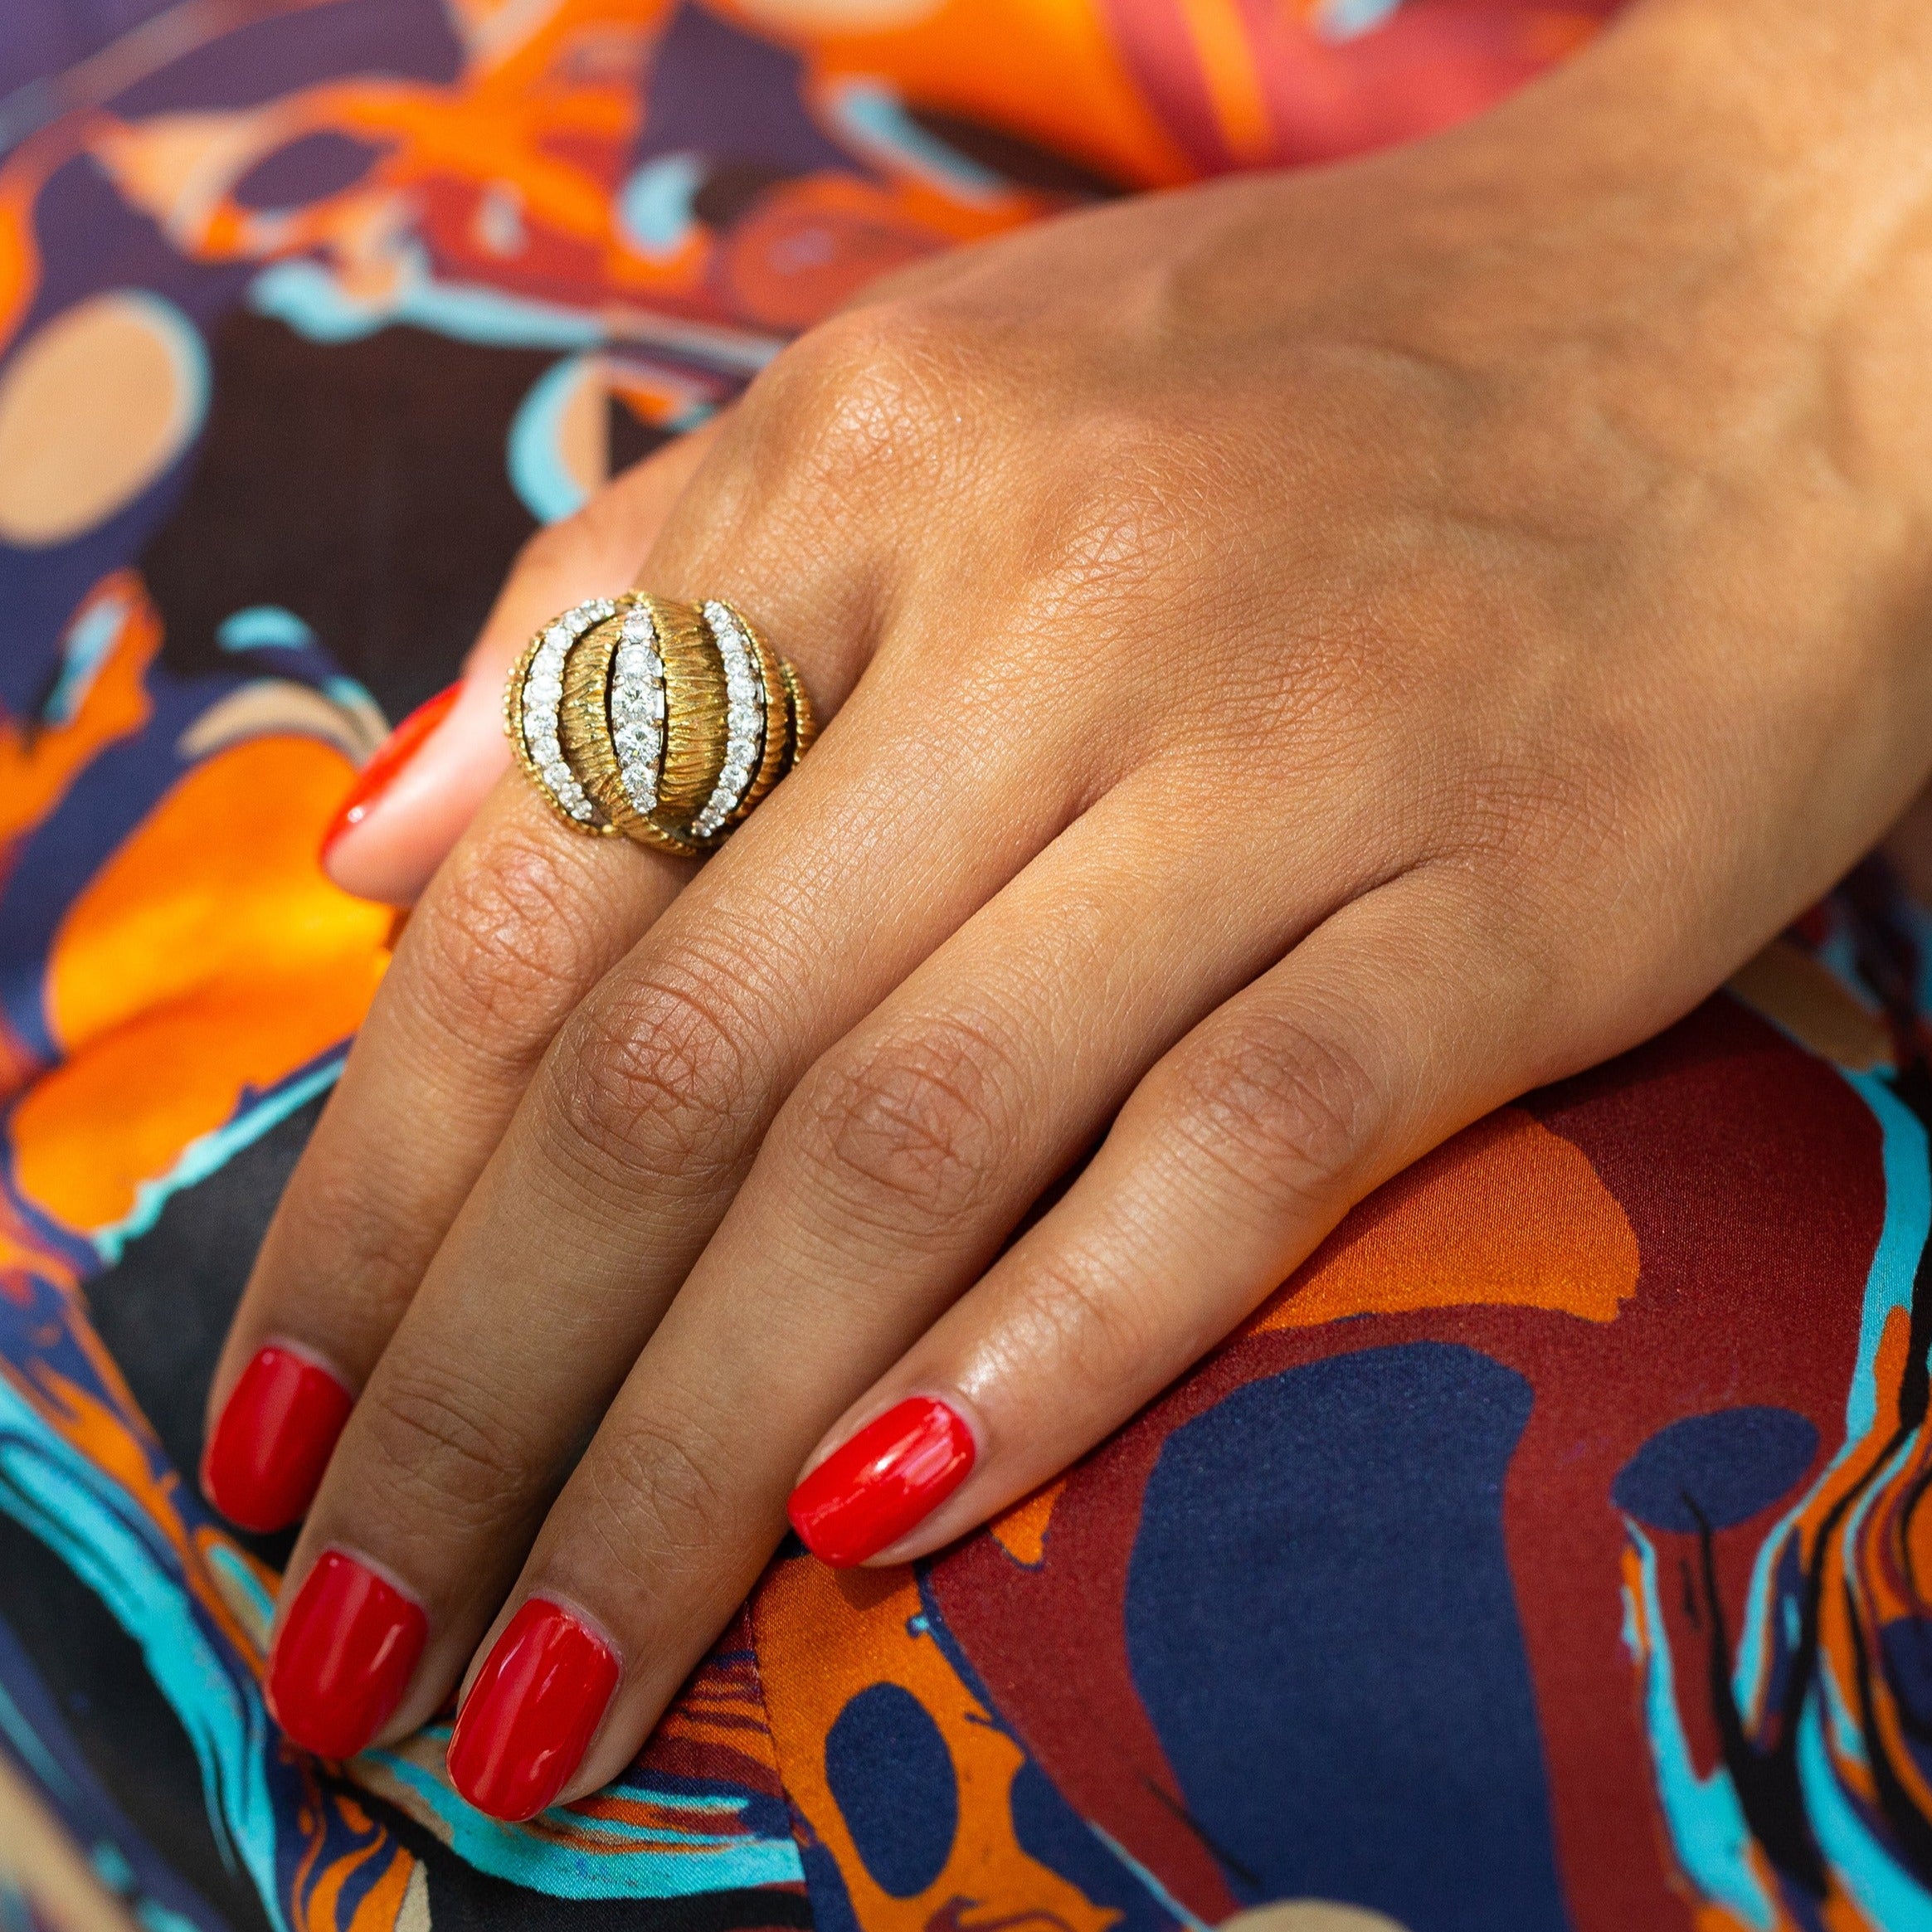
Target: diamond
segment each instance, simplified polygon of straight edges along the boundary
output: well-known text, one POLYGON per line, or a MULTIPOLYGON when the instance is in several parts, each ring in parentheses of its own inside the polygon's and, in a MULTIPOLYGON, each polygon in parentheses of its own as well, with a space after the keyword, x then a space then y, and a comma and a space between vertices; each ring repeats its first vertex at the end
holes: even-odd
POLYGON ((613 658, 608 703, 619 779, 633 808, 647 814, 656 807, 664 741, 657 723, 664 717, 663 663, 655 645, 655 630, 647 607, 632 606, 625 617, 613 658))
POLYGON ((563 695, 562 671, 569 650, 588 628, 616 607, 612 606, 580 605, 547 627, 527 671, 521 696, 524 749, 557 803, 576 821, 589 823, 596 820, 595 809, 561 753, 559 713, 563 695))
POLYGON ((703 615, 718 649, 725 676, 727 704, 725 758, 713 793, 693 822, 692 831, 700 838, 713 835, 742 803, 753 772, 762 759, 765 696, 758 659, 737 618, 728 607, 714 601, 703 605, 703 615))

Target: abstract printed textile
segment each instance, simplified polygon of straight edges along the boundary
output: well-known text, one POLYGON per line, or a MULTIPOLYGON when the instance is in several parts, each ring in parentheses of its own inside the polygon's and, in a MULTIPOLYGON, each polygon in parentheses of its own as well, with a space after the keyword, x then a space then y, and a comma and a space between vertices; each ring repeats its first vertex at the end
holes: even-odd
POLYGON ((1373 1197, 1228 1344, 1074 1472, 934 1562, 840 1577, 788 1545, 625 1778, 599 1797, 513 1829, 470 1813, 440 1773, 447 1726, 338 1767, 287 1751, 263 1713, 260 1649, 285 1544, 229 1532, 193 1490, 205 1380, 255 1240, 386 964, 389 917, 332 888, 314 847, 353 770, 395 717, 449 679, 518 543, 626 462, 726 401, 792 335, 880 270, 1111 192, 1352 153, 1465 116, 1565 55, 1612 9, 1584 0, 7 0, 0 43, 0 1916, 66 1932, 453 1932, 462 1927, 1166 1931, 1270 1900, 1322 1900, 1421 1932, 1932 1927, 1932 1606, 1920 1599, 1932 1332, 1924 919, 1870 872, 1657 1042, 1487 1119, 1373 1197))

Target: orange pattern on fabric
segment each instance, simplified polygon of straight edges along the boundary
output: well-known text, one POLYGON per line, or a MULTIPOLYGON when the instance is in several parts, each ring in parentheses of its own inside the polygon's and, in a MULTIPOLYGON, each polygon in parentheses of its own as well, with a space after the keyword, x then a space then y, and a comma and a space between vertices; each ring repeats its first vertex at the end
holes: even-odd
POLYGON ((71 722, 51 729, 36 721, 0 718, 0 849, 17 839, 49 817, 73 781, 107 744, 137 732, 148 719, 153 705, 142 680, 161 643, 160 623, 136 572, 123 569, 107 577, 88 594, 69 623, 70 632, 85 624, 95 613, 118 606, 118 635, 71 722))
POLYGON ((649 1750, 673 1768, 684 1761, 684 1754, 691 1750, 732 1753, 776 1775, 780 1768, 767 1723, 756 1663, 748 1651, 742 1658, 722 1662, 714 1657, 688 1681, 678 1700, 661 1718, 650 1739, 649 1750))
POLYGON ((1356 1209, 1250 1321, 1252 1331, 1309 1326, 1360 1315, 1478 1305, 1534 1307, 1608 1322, 1636 1290, 1640 1264, 1636 1237, 1623 1211, 1579 1149, 1513 1106, 1479 1122, 1389 1182, 1356 1209))
POLYGON ((312 739, 272 737, 238 744, 186 773, 75 900, 57 933, 47 971, 48 1026, 66 1056, 21 1098, 11 1121, 16 1180, 22 1193, 67 1226, 92 1232, 127 1216, 143 1180, 166 1173, 191 1142, 229 1122, 250 1093, 270 1088, 334 1046, 358 1027, 386 965, 390 912, 342 893, 319 870, 314 846, 353 774, 339 752, 312 739))
POLYGON ((1078 1889, 1020 1848, 1013 1826, 1010 1786, 1026 1760, 1021 1748, 966 1688, 926 1627, 917 1588, 909 1569, 838 1573, 807 1557, 776 1565, 750 1606, 767 1712, 788 1797, 810 1832, 835 1859, 861 1932, 927 1932, 931 1926, 1055 1927, 1058 1932, 1104 1932, 1120 1915, 1094 1905, 1078 1889), (860 1691, 888 1682, 908 1691, 936 1723, 951 1754, 960 1807, 957 1827, 946 1866, 927 1889, 908 1898, 889 1895, 867 1871, 825 1775, 825 1739, 849 1699, 860 1691))
POLYGON ((1275 137, 1256 61, 1256 50, 1238 0, 1182 0, 1182 12, 1196 47, 1204 79, 1229 151, 1241 166, 1261 165, 1270 158, 1275 137))
POLYGON ((45 182, 70 153, 69 140, 43 134, 24 143, 0 170, 0 347, 7 344, 31 303, 41 276, 41 263, 35 226, 35 210, 45 182))
POLYGON ((325 1841, 319 1832, 305 1850, 294 1888, 295 1923, 300 1932, 390 1932, 397 1926, 417 1861, 347 1793, 316 1791, 317 1802, 333 1809, 358 1842, 347 1854, 328 1860, 321 1855, 325 1841), (343 1910, 344 1896, 352 1882, 373 1867, 372 1880, 351 1910, 343 1910))
MULTIPOLYGON (((789 35, 811 59, 815 80, 830 85, 846 76, 883 78, 921 105, 1024 134, 1050 152, 1083 162, 1108 179, 1139 187, 1178 186, 1193 173, 1136 87, 1100 8, 1084 0, 950 0, 914 21, 864 32, 839 32, 835 25, 789 35), (991 49, 1019 57, 988 58, 991 49)), ((717 9, 757 32, 771 32, 772 7, 739 2, 717 9)))
POLYGON ((34 1303, 37 1282, 44 1282, 64 1297, 77 1296, 80 1277, 71 1261, 52 1252, 45 1240, 12 1201, 0 1195, 0 1295, 19 1307, 31 1307, 34 1303))
POLYGON ((903 170, 888 182, 841 173, 805 174, 767 192, 761 221, 807 231, 804 259, 834 235, 840 244, 802 290, 776 300, 768 287, 742 299, 756 232, 738 233, 714 275, 717 241, 700 236, 663 256, 640 248, 618 221, 612 194, 639 129, 640 80, 668 10, 662 0, 568 0, 499 57, 477 59, 455 88, 373 77, 321 84, 258 107, 90 122, 84 145, 130 204, 148 212, 183 252, 206 261, 281 260, 305 255, 328 261, 345 294, 381 304, 416 271, 416 256, 398 246, 401 211, 411 211, 451 271, 490 281, 503 267, 479 237, 479 217, 490 194, 512 183, 528 242, 518 252, 519 293, 549 299, 596 299, 620 335, 626 304, 791 332, 808 326, 874 277, 954 244, 985 238, 1049 212, 1052 198, 1005 185, 980 197, 942 192, 903 170), (323 130, 345 134, 376 148, 382 158, 354 185, 290 211, 246 207, 229 192, 252 161, 323 130), (827 210, 844 219, 825 229, 827 210))
POLYGON ((1066 1490, 1067 1478, 1063 1476, 1052 1481, 988 1523, 989 1533, 1016 1561, 1032 1568, 1044 1560, 1046 1540, 1055 1507, 1066 1490))
POLYGON ((180 1506, 180 1475, 153 1455, 153 1442, 118 1366, 96 1337, 76 1326, 75 1336, 113 1401, 105 1401, 76 1381, 44 1367, 23 1377, 0 1362, 0 1375, 58 1434, 80 1451, 163 1536, 174 1552, 193 1596, 226 1638, 239 1647, 252 1647, 252 1638, 225 1597, 180 1506))

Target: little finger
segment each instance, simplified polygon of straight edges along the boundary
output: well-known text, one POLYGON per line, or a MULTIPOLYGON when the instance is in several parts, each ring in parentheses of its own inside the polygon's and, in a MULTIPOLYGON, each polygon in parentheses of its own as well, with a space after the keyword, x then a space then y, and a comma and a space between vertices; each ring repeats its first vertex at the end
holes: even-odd
POLYGON ((1329 918, 1273 970, 1219 1007, 1155 1065, 1126 1104, 1102 1149, 1067 1194, 852 1407, 808 1460, 787 1511, 809 1548, 836 1565, 908 1560, 949 1542, 1061 1472, 1210 1350, 1295 1268, 1358 1199, 1462 1127, 1534 1084, 1574 1068, 1574 1042, 1536 1018, 1553 1010, 1540 970, 1418 870, 1354 902, 1329 918))

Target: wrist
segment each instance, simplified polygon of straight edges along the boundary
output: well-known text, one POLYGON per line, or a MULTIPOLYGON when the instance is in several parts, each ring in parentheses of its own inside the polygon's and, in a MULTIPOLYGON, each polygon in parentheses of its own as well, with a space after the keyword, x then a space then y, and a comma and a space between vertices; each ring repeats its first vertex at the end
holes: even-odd
MULTIPOLYGON (((1866 586, 1861 632, 1885 643, 1918 627, 1932 565, 1932 7, 1809 0, 1644 0, 1570 65, 1453 134, 1365 164, 1357 255, 1385 255, 1427 299, 1400 304, 1374 333, 1388 348, 1475 376, 1486 389, 1521 400, 1531 457, 1558 420, 1586 411, 1597 448, 1621 450, 1628 491, 1685 485, 1734 502, 1769 539, 1818 557, 1821 575, 1866 586)), ((1548 455, 1560 468, 1568 442, 1557 437, 1548 455)))
POLYGON ((1576 171, 1598 170, 1606 198, 1624 202, 1632 271, 1647 282, 1663 330, 1677 328, 1692 393, 1715 397, 1734 382, 1755 387, 1808 431, 1812 455, 1913 528, 1916 542, 1932 533, 1932 9, 1915 0, 1643 0, 1566 72, 1521 100, 1525 113, 1545 117, 1545 139, 1565 141, 1576 171))

